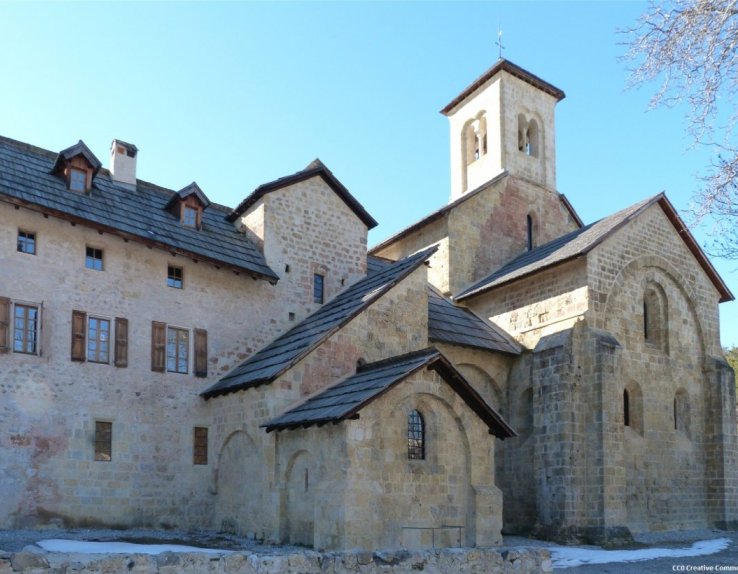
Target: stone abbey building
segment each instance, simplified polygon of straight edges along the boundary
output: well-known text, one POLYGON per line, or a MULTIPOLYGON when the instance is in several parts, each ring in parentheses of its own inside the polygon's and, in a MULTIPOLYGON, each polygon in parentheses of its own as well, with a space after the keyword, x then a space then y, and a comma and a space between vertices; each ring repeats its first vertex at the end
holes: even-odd
POLYGON ((321 162, 257 188, 234 209, 216 205, 195 182, 176 192, 136 179, 137 147, 115 139, 107 170, 82 141, 57 153, 2 137, 0 147, 0 528, 46 525, 225 529, 272 541, 300 543, 320 549, 494 545, 503 532, 530 532, 556 540, 608 541, 646 530, 737 526, 735 379, 721 352, 717 304, 734 299, 666 197, 660 193, 586 226, 556 187, 554 109, 564 92, 506 60, 500 60, 443 109, 450 122, 452 178, 450 203, 368 251, 367 234, 376 221, 321 162))

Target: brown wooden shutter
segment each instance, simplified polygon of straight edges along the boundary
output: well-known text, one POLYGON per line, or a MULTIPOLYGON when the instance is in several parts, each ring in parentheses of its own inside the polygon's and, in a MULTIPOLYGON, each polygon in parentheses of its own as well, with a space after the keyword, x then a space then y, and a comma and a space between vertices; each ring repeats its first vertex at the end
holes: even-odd
POLYGON ((152 321, 151 359, 151 371, 164 372, 166 365, 166 324, 160 322, 152 321))
POLYGON ((10 299, 4 297, 0 297, 0 353, 7 353, 10 349, 10 331, 9 327, 10 319, 10 299))
POLYGON ((124 318, 115 318, 115 348, 114 363, 116 367, 127 367, 128 363, 128 320, 124 318))
POLYGON ((72 315, 72 326, 71 349, 71 361, 85 361, 85 344, 86 336, 85 332, 86 328, 86 313, 81 311, 73 310, 72 315))
POLYGON ((207 364, 208 360, 207 347, 207 331, 203 329, 194 329, 194 350, 195 354, 194 363, 194 374, 198 377, 207 377, 207 364))

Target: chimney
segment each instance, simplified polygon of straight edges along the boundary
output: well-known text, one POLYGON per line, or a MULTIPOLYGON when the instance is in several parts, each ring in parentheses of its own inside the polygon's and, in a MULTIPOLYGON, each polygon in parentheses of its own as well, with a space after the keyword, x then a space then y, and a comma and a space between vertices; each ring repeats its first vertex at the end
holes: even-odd
POLYGON ((135 186, 136 184, 136 166, 138 149, 135 145, 124 142, 120 140, 114 139, 111 145, 110 172, 114 181, 135 186))

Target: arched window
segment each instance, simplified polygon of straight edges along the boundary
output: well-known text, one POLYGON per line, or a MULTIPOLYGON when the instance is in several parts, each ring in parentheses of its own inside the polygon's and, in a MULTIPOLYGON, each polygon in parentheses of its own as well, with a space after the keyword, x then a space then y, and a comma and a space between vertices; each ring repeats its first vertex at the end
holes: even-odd
POLYGON ((415 460, 421 460, 425 459, 425 426, 422 414, 416 410, 412 410, 408 416, 408 428, 407 432, 408 442, 408 459, 415 460))
POLYGON ((622 400, 623 426, 629 428, 633 431, 643 436, 644 430, 643 400, 641 387, 636 381, 630 380, 623 389, 622 400))
POLYGON ((528 138, 527 127, 528 123, 526 117, 522 114, 518 114, 518 148, 520 152, 524 151, 527 147, 528 143, 527 136, 528 138))
POLYGON ((527 138, 526 154, 533 157, 539 157, 539 130, 538 125, 535 119, 531 119, 528 123, 527 132, 527 138))
POLYGON ((526 246, 528 251, 531 251, 533 249, 535 242, 535 224, 533 216, 529 213, 526 217, 526 246))
POLYGON ((659 348, 664 351, 668 352, 667 313, 667 305, 665 295, 660 287, 655 284, 649 284, 644 291, 643 300, 643 328, 644 340, 651 346, 659 348))

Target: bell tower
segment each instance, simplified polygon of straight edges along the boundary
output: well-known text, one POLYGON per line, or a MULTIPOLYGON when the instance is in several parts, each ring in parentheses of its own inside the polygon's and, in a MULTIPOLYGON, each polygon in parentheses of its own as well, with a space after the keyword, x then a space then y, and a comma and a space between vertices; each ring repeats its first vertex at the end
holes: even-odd
POLYGON ((565 97, 564 92, 505 59, 500 59, 488 70, 445 107, 441 112, 449 118, 451 153, 451 202, 489 181, 504 171, 555 192, 555 159, 554 116, 555 104, 565 97))

